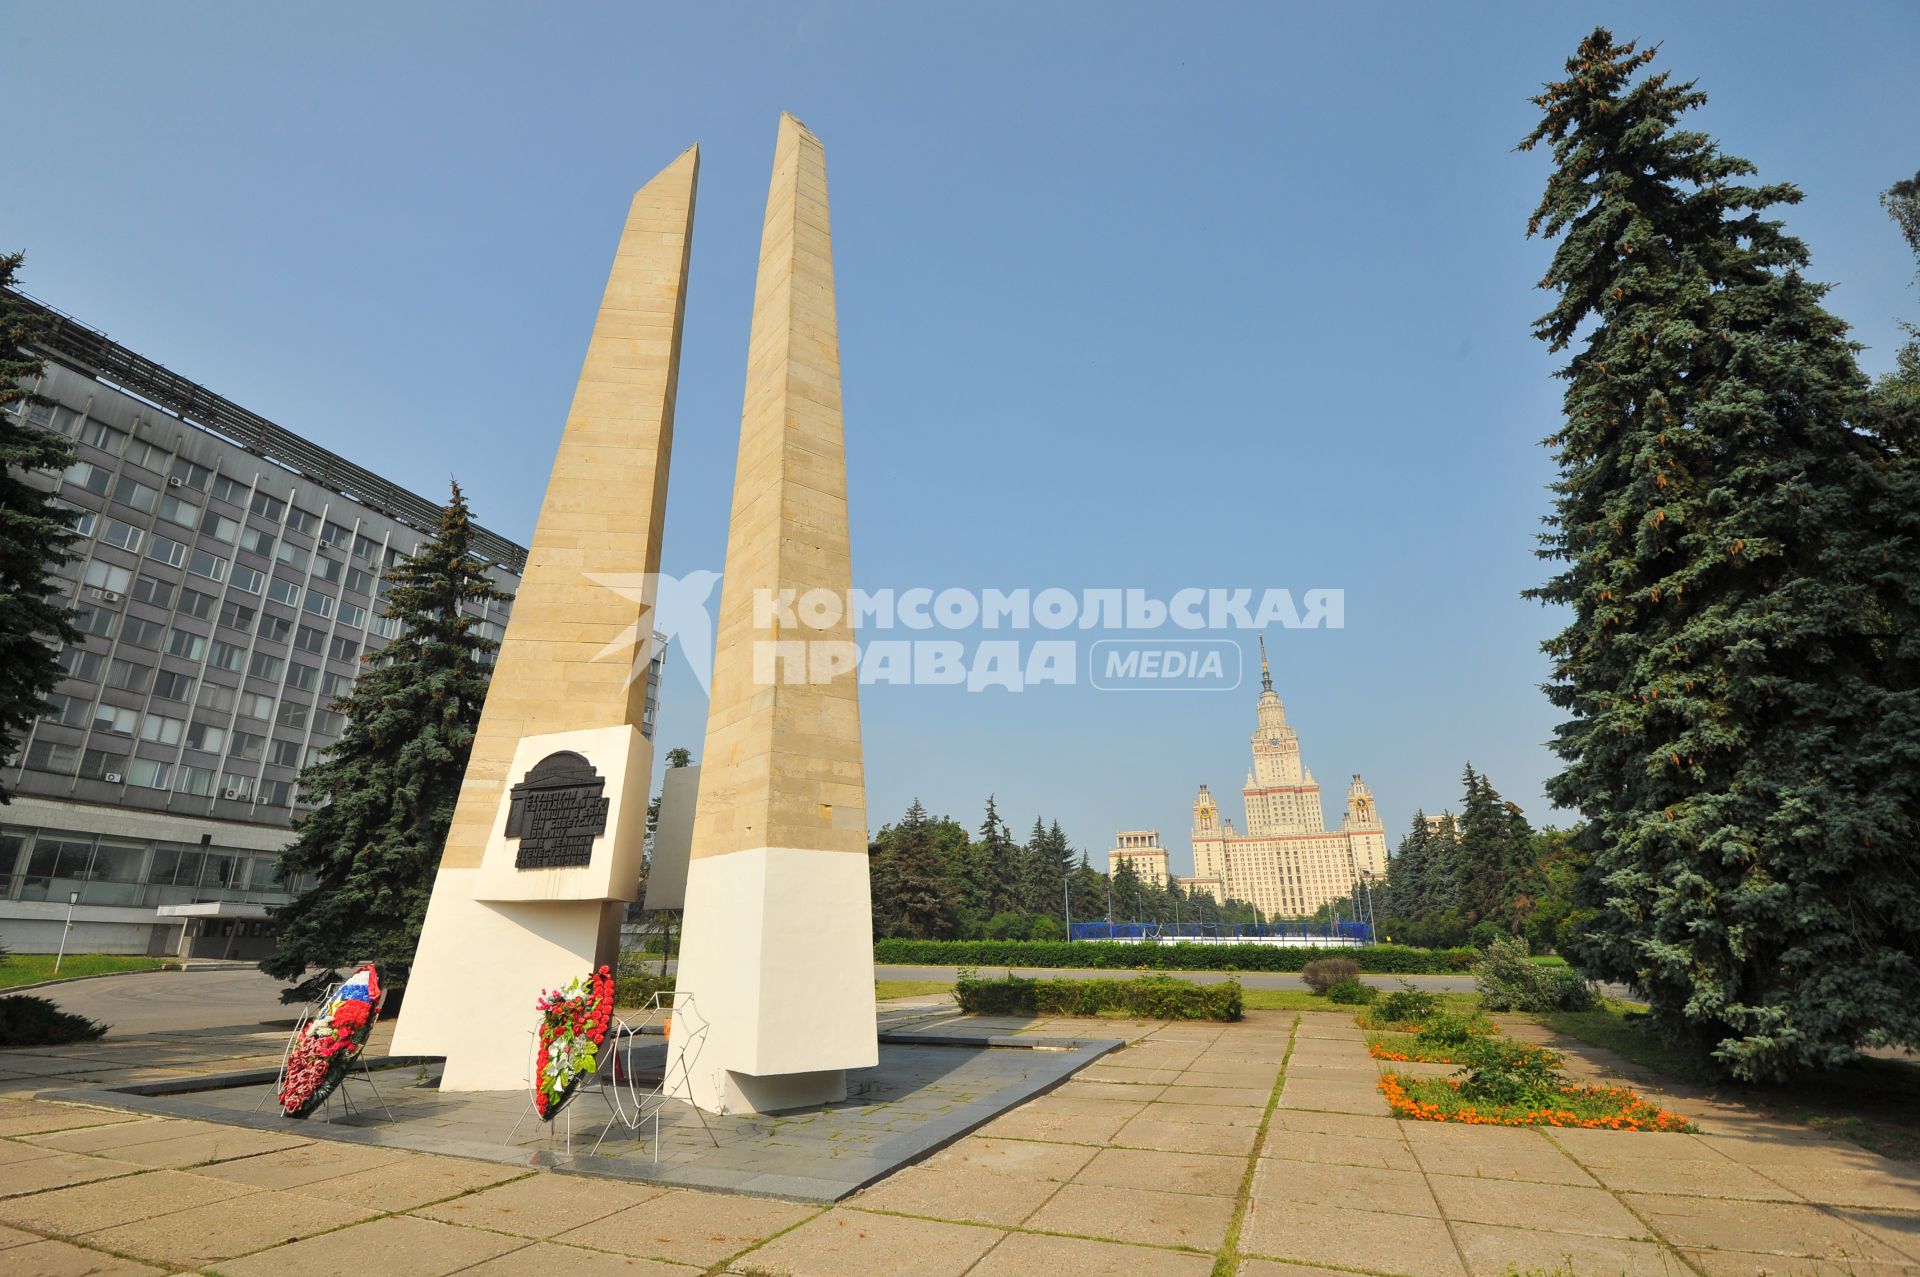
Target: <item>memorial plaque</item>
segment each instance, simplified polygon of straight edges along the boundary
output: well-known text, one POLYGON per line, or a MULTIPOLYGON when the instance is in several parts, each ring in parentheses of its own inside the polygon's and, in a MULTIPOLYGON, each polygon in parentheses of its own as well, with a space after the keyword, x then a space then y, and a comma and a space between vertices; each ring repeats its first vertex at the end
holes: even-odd
POLYGON ((512 788, 505 837, 520 841, 515 860, 516 869, 546 869, 588 866, 591 862, 593 842, 606 831, 610 799, 604 795, 605 781, 583 755, 569 751, 551 754, 529 770, 524 779, 512 788))

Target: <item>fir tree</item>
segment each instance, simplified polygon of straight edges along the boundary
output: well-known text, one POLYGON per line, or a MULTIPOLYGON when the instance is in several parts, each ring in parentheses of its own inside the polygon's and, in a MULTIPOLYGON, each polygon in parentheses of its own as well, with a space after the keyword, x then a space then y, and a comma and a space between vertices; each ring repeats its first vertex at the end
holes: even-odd
POLYGON ((1020 850, 997 810, 995 796, 990 793, 977 844, 982 898, 980 912, 983 917, 992 917, 1018 908, 1020 893, 1020 850))
POLYGON ((309 766, 300 778, 304 795, 317 806, 298 823, 294 840, 278 859, 283 881, 314 874, 318 884, 274 913, 281 929, 276 953, 259 966, 281 980, 299 981, 288 998, 310 998, 347 964, 373 960, 390 991, 404 987, 477 725, 497 644, 477 631, 481 620, 462 609, 469 602, 507 599, 469 548, 472 530, 467 503, 456 483, 437 527, 416 553, 391 569, 388 611, 402 626, 397 637, 369 657, 352 691, 335 707, 346 716, 345 730, 324 759, 309 766))
MULTIPOLYGON (((0 762, 14 755, 31 723, 45 711, 46 697, 63 675, 57 659, 59 645, 79 641, 52 574, 74 537, 69 521, 53 503, 52 493, 25 481, 29 471, 60 471, 73 460, 69 442, 62 436, 27 423, 17 412, 38 401, 23 384, 40 376, 44 365, 29 349, 40 328, 34 310, 11 292, 22 254, 0 255, 0 762)), ((0 806, 11 801, 6 787, 0 783, 0 806)))
POLYGON ((1408 832, 1401 841, 1388 867, 1387 883, 1377 902, 1380 915, 1386 919, 1411 921, 1419 917, 1425 879, 1431 868, 1431 831, 1423 811, 1416 810, 1408 832))
POLYGON ((885 847, 873 879, 875 924, 877 933, 920 939, 948 938, 952 933, 955 906, 933 824, 917 797, 899 824, 882 832, 885 847))
MULTIPOLYGON (((1920 172, 1913 177, 1897 182, 1881 194, 1881 205, 1894 221, 1912 253, 1920 262, 1920 172)), ((1901 327, 1907 339, 1896 353, 1896 368, 1884 378, 1883 389, 1901 388, 1920 393, 1920 325, 1903 321, 1901 327)))
POLYGON ((1543 285, 1558 297, 1534 331, 1556 351, 1581 343, 1565 368, 1564 422, 1551 440, 1561 467, 1541 554, 1561 567, 1533 596, 1570 610, 1568 626, 1545 645, 1554 669, 1547 694, 1567 715, 1553 742, 1564 763, 1548 794, 1587 817, 1580 841, 1594 859, 1582 889, 1593 909, 1577 954, 1587 973, 1636 984, 1662 1025, 1742 1079, 1773 1078, 1850 1059, 1860 1043, 1920 1043, 1920 883, 1911 866, 1920 799, 1920 648, 1914 463, 1866 416, 1867 386, 1841 323, 1819 304, 1825 288, 1803 277, 1807 249, 1765 211, 1801 198, 1791 185, 1746 183, 1755 168, 1679 122, 1705 95, 1662 74, 1638 75, 1653 56, 1597 30, 1538 99, 1545 116, 1521 147, 1551 144, 1555 166, 1528 232, 1559 239, 1543 285))

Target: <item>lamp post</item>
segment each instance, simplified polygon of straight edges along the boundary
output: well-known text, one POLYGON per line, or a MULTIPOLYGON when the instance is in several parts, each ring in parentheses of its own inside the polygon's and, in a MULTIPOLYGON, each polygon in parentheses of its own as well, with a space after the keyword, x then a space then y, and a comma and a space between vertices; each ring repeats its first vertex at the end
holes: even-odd
POLYGON ((73 913, 78 901, 80 893, 76 891, 69 891, 69 905, 57 954, 53 973, 57 975, 64 958, 64 951, 73 923, 73 913))
POLYGON ((1371 882, 1374 875, 1370 870, 1361 870, 1360 875, 1360 880, 1364 888, 1368 922, 1370 929, 1377 933, 1377 921, 1371 889, 1371 882))
POLYGON ((1071 871, 1063 874, 1063 916, 1065 924, 1065 938, 1071 941, 1071 912, 1069 887, 1071 871))

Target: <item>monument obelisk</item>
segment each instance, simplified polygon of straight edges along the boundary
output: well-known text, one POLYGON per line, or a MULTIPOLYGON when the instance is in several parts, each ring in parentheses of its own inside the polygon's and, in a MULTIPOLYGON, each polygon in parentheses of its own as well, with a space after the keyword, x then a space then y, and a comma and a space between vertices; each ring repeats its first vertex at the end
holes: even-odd
POLYGON ((851 580, 839 359, 824 153, 817 138, 789 114, 780 119, 759 261, 705 745, 690 855, 668 1079, 684 1065, 695 1103, 714 1112, 772 1111, 844 1099, 846 1070, 877 1063, 864 781, 849 596, 851 580))
POLYGON ((392 1047, 393 1053, 446 1056, 442 1090, 510 1089, 525 1085, 535 999, 617 956, 619 918, 641 875, 653 743, 641 732, 652 631, 650 583, 659 566, 698 166, 698 147, 690 147, 633 196, 582 367, 445 846, 392 1047), (606 578, 626 578, 628 589, 608 588, 606 578))

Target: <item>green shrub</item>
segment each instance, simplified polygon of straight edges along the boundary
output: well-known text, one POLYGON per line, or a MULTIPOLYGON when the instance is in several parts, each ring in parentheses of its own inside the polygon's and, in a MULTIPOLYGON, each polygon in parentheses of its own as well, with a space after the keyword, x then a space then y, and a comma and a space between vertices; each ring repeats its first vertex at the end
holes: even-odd
POLYGON ((1336 984, 1354 980, 1361 972, 1357 962, 1347 958, 1324 958, 1308 962, 1301 970, 1302 978, 1312 992, 1318 995, 1325 995, 1336 984))
POLYGON ((1243 1016, 1243 994, 1237 980, 1205 985, 1158 975, 1126 980, 1102 979, 1028 979, 1009 974, 1002 979, 986 980, 964 977, 955 986, 960 1009, 971 1014, 1093 1016, 1108 1014, 1135 1016, 1147 1019, 1237 1021, 1243 1016))
POLYGON ((1525 939, 1503 937, 1494 941, 1472 969, 1483 1007, 1489 1010, 1540 1013, 1557 1010, 1587 1010, 1595 1003, 1591 986, 1576 972, 1567 968, 1546 968, 1532 962, 1525 939))
POLYGON ((1119 970, 1300 972, 1308 962, 1335 956, 1356 961, 1364 973, 1387 974, 1435 973, 1467 969, 1479 954, 1473 949, 1432 950, 1393 945, 1331 949, 1248 943, 1212 943, 1138 944, 1112 941, 918 940, 890 937, 874 944, 875 961, 884 964, 995 967, 1046 967, 1119 970))
POLYGON ((1365 1005, 1373 1002, 1379 993, 1378 989, 1355 978, 1348 978, 1336 982, 1326 989, 1325 995, 1330 1002, 1346 1005, 1365 1005))
POLYGON ((19 994, 0 998, 0 1047, 58 1045, 97 1040, 105 1035, 109 1026, 61 1010, 53 1001, 31 995, 19 994))
POLYGON ((1424 1023, 1439 1012, 1440 1002, 1435 993, 1419 989, 1409 983, 1402 981, 1403 988, 1387 993, 1374 1006, 1370 1016, 1376 1023, 1389 1024, 1424 1023))
POLYGON ((1480 1015, 1465 1016, 1448 1013, 1438 1013, 1429 1018, 1415 1034, 1422 1046, 1438 1050, 1446 1050, 1463 1045, 1477 1038, 1489 1035, 1494 1031, 1490 1022, 1480 1015))
POLYGON ((615 972, 615 1005, 623 1007, 637 1007, 646 1005, 655 993, 671 993, 675 986, 674 975, 660 975, 658 957, 650 957, 643 952, 626 951, 621 954, 615 972))
POLYGON ((1498 1036, 1479 1035, 1453 1049, 1462 1066, 1455 1076, 1459 1078, 1461 1096, 1482 1104, 1543 1107, 1556 1100, 1564 1083, 1560 1075, 1561 1057, 1545 1049, 1498 1036))

